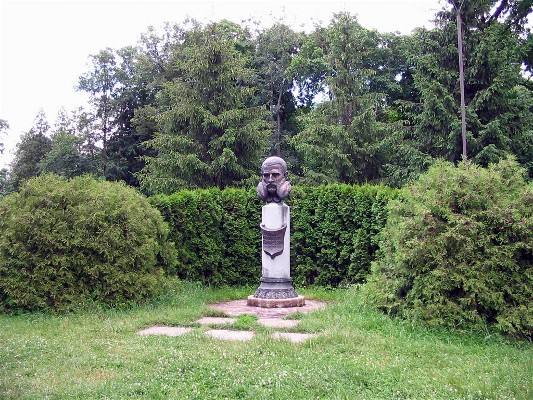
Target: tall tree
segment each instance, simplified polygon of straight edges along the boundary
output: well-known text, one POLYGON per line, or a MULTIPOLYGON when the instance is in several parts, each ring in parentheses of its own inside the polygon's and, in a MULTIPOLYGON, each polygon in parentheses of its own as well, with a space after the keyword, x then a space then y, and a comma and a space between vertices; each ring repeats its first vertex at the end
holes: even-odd
POLYGON ((267 112, 255 105, 254 72, 248 63, 253 46, 246 31, 231 22, 223 21, 190 30, 179 54, 173 54, 171 67, 177 72, 175 78, 165 84, 159 96, 156 119, 159 130, 154 138, 146 144, 156 151, 158 155, 145 157, 146 165, 139 175, 142 187, 151 192, 161 192, 168 193, 186 187, 224 187, 238 184, 255 175, 261 157, 266 151, 266 138, 268 134, 267 112))
POLYGON ((11 167, 12 182, 15 189, 18 189, 23 182, 31 177, 39 175, 39 164, 51 149, 51 139, 47 136, 50 128, 43 110, 40 110, 30 131, 22 135, 20 142, 16 146, 14 158, 11 167))
MULTIPOLYGON (((8 122, 2 119, 0 119, 0 138, 1 138, 5 130, 9 129, 9 125, 8 122)), ((0 154, 2 154, 4 150, 4 143, 2 142, 0 142, 0 154)))
MULTIPOLYGON (((12 188, 7 168, 2 168, 0 171, 0 197, 10 192, 12 188)), ((9 129, 9 125, 7 121, 0 119, 0 138, 5 130, 9 129)), ((0 154, 3 154, 4 146, 3 142, 0 142, 0 154)))
POLYGON ((293 82, 288 72, 292 59, 297 53, 301 45, 302 35, 295 32, 287 25, 280 23, 276 23, 270 28, 261 31, 256 40, 256 49, 255 60, 259 78, 257 84, 261 97, 272 113, 272 153, 286 158, 287 154, 282 154, 282 147, 287 145, 283 132, 290 128, 288 124, 291 116, 296 110, 294 99, 292 94, 293 82))
POLYGON ((520 69, 524 56, 522 43, 526 32, 525 19, 531 11, 532 0, 478 0, 461 2, 449 0, 450 6, 437 14, 436 29, 430 31, 421 29, 416 34, 417 44, 411 57, 415 64, 414 80, 421 97, 421 107, 416 119, 417 138, 423 145, 423 149, 434 157, 440 157, 453 161, 460 160, 462 151, 460 124, 460 90, 457 58, 457 11, 460 15, 464 52, 465 94, 468 146, 468 156, 482 165, 496 162, 509 153, 514 153, 524 165, 531 161, 532 136, 531 131, 531 90, 527 90, 520 69))
POLYGON ((153 86, 158 77, 152 75, 152 68, 147 68, 146 61, 138 49, 133 47, 127 47, 117 50, 117 63, 116 76, 118 88, 115 93, 113 101, 113 108, 115 127, 114 133, 108 140, 108 154, 109 164, 106 174, 106 178, 112 180, 122 180, 133 186, 140 186, 135 174, 144 167, 143 156, 152 154, 141 144, 153 137, 152 132, 148 132, 134 125, 135 111, 147 106, 154 105, 156 91, 153 86))
POLYGON ((12 181, 9 174, 9 170, 7 168, 4 168, 0 169, 0 198, 10 193, 14 190, 13 188, 12 181))
POLYGON ((102 145, 101 156, 102 160, 103 174, 105 177, 108 167, 108 142, 115 129, 115 118, 113 99, 116 94, 118 85, 116 59, 115 50, 108 48, 90 57, 92 62, 92 70, 81 76, 79 79, 78 89, 86 92, 90 94, 90 102, 94 109, 94 115, 99 126, 98 129, 100 134, 98 138, 102 145))
MULTIPOLYGON (((318 28, 303 46, 304 52, 295 58, 293 69, 294 75, 299 77, 300 87, 307 98, 321 96, 321 102, 308 114, 300 118, 303 128, 293 139, 294 145, 302 157, 306 176, 311 182, 321 182, 338 181, 352 183, 370 181, 380 178, 380 167, 383 163, 379 143, 395 129, 401 129, 401 124, 392 124, 378 120, 378 115, 385 104, 386 95, 375 91, 378 86, 376 69, 377 55, 384 43, 381 36, 375 31, 365 29, 358 23, 356 18, 346 13, 336 14, 328 28, 318 28)), ((387 78, 394 82, 394 76, 387 78)), ((384 84, 383 78, 379 83, 384 84)))
POLYGON ((71 119, 63 108, 59 113, 56 123, 51 135, 50 151, 44 155, 38 166, 41 173, 52 173, 69 178, 92 172, 90 167, 91 165, 90 158, 87 154, 83 154, 82 149, 84 138, 76 133, 75 120, 71 119))

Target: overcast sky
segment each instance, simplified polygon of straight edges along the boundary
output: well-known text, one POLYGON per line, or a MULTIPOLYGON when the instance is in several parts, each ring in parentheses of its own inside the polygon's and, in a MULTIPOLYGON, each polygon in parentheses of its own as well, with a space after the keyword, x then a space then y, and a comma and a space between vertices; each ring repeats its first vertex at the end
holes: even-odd
POLYGON ((238 23, 249 18, 260 20, 266 28, 275 20, 283 19, 296 30, 310 30, 314 23, 328 24, 335 12, 346 11, 357 16, 362 26, 385 32, 411 33, 414 28, 423 26, 430 27, 433 16, 441 7, 439 0, 386 0, 304 1, 252 0, 242 1, 210 0, 183 1, 179 0, 153 1, 110 0, 106 1, 70 0, 57 1, 39 0, 0 0, 0 119, 6 120, 11 125, 0 141, 5 143, 6 149, 0 159, 0 168, 7 164, 22 132, 27 132, 33 125, 35 118, 41 107, 45 112, 48 121, 52 126, 60 109, 64 107, 68 112, 84 104, 85 95, 74 90, 79 77, 89 70, 89 56, 107 47, 115 49, 136 44, 141 34, 146 32, 148 26, 159 28, 166 22, 181 22, 187 17, 192 17, 202 22, 217 21, 224 18, 238 23))

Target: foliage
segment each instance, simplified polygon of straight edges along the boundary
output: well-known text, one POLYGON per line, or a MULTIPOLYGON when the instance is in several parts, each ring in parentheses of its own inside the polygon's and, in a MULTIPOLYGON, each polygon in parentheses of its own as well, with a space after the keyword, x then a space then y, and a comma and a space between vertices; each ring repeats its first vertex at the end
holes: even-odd
MULTIPOLYGON (((457 36, 457 14, 462 22, 467 133, 467 158, 484 167, 512 154, 533 178, 533 86, 531 78, 533 38, 527 24, 533 0, 446 0, 431 29, 419 28, 410 35, 378 32, 364 27, 348 12, 336 13, 328 25, 318 25, 309 33, 295 32, 281 20, 268 27, 250 32, 249 23, 236 24, 225 20, 205 24, 188 19, 179 24, 167 23, 162 29, 148 28, 137 45, 114 50, 109 47, 90 57, 89 70, 80 77, 78 89, 90 94, 90 108, 73 115, 79 155, 63 139, 54 144, 54 150, 40 167, 69 177, 85 170, 109 180, 121 180, 148 193, 169 193, 186 188, 247 186, 263 156, 282 155, 303 184, 315 185, 334 182, 353 184, 380 183, 399 188, 417 177, 439 158, 455 162, 462 158, 457 36), (89 164, 79 168, 80 157, 89 164)), ((15 185, 39 173, 37 166, 51 146, 27 138, 11 172, 15 185)))
POLYGON ((98 181, 89 177, 78 177, 68 181, 53 175, 45 175, 30 180, 16 193, 4 197, 0 203, 0 308, 6 311, 21 310, 67 310, 79 308, 87 301, 114 305, 141 300, 158 292, 165 271, 170 271, 174 263, 172 246, 167 242, 168 228, 158 211, 151 207, 143 196, 121 184, 98 181))
POLYGON ((116 116, 113 105, 113 98, 116 94, 119 84, 117 74, 118 67, 117 66, 115 51, 109 47, 95 55, 90 56, 92 63, 92 70, 86 73, 79 78, 78 90, 82 90, 90 93, 90 101, 94 109, 94 113, 96 122, 97 138, 102 143, 101 158, 102 156, 103 175, 106 176, 108 165, 108 142, 115 129, 115 120, 116 116))
MULTIPOLYGON (((337 14, 327 28, 319 30, 310 38, 312 51, 306 64, 324 65, 323 82, 315 85, 323 88, 329 100, 319 105, 308 114, 302 122, 304 128, 293 139, 296 150, 300 153, 306 167, 305 173, 311 181, 319 180, 319 182, 338 181, 346 183, 363 182, 362 171, 366 166, 366 158, 370 159, 371 147, 377 140, 380 132, 376 128, 375 111, 380 97, 371 92, 369 85, 373 72, 366 63, 371 53, 378 45, 377 32, 364 29, 355 18, 347 14, 337 14), (321 59, 318 63, 316 57, 321 59)), ((367 179, 373 179, 372 172, 368 171, 367 179)), ((302 63, 298 58, 294 61, 302 63)))
MULTIPOLYGON (((2 119, 0 119, 0 141, 2 137, 5 130, 9 129, 9 125, 7 121, 2 119)), ((4 143, 2 142, 0 142, 0 154, 3 154, 4 148, 4 143)))
POLYGON ((150 202, 159 210, 171 228, 170 238, 175 244, 178 260, 176 269, 179 277, 188 280, 197 281, 214 286, 256 283, 260 269, 260 234, 259 230, 260 216, 259 200, 254 192, 241 189, 228 189, 222 190, 214 188, 212 189, 184 190, 169 196, 162 195, 151 197, 150 202))
POLYGON ((382 234, 379 254, 367 287, 368 296, 382 309, 409 319, 422 320, 430 324, 461 328, 485 324, 494 325, 503 333, 532 339, 533 321, 531 302, 533 291, 533 186, 525 184, 522 170, 515 161, 507 159, 485 169, 469 163, 456 167, 440 160, 416 182, 406 188, 400 199, 391 203, 389 220, 382 234))
POLYGON ((341 284, 347 284, 364 282, 370 269, 370 262, 374 260, 377 247, 377 237, 385 223, 387 201, 395 197, 395 191, 383 186, 357 186, 334 184, 312 188, 296 187, 291 195, 290 204, 292 208, 291 215, 292 219, 291 252, 294 279, 301 284, 310 285, 337 286, 341 284))
POLYGON ((258 73, 258 80, 256 84, 258 88, 261 104, 265 104, 272 113, 272 134, 269 141, 272 145, 271 153, 286 159, 289 155, 288 140, 291 130, 290 124, 292 115, 296 110, 295 100, 292 91, 294 87, 292 78, 290 79, 288 71, 292 60, 297 54, 302 41, 303 35, 295 32, 287 25, 281 23, 277 23, 270 27, 260 32, 256 40, 257 44, 254 59, 254 63, 258 73))
MULTIPOLYGON (((364 281, 377 248, 376 236, 385 224, 385 206, 389 199, 394 197, 396 192, 385 187, 339 185, 317 187, 299 187, 294 189, 287 203, 291 206, 291 266, 293 279, 301 285, 318 285, 333 286, 364 281)), ((206 190, 181 191, 169 196, 161 195, 150 198, 151 203, 158 208, 171 228, 171 239, 175 243, 178 256, 178 277, 217 286, 236 284, 257 284, 260 273, 261 238, 259 229, 261 205, 254 190, 234 189, 210 189, 206 190)))
POLYGON ((455 7, 439 12, 436 17, 436 29, 429 30, 419 29, 408 52, 412 65, 414 84, 420 96, 414 121, 416 136, 422 152, 431 154, 435 158, 443 158, 449 161, 460 160, 462 150, 459 113, 460 103, 457 45, 457 26, 456 15, 458 11, 462 21, 464 65, 464 72, 467 132, 467 154, 479 165, 486 166, 514 154, 522 166, 530 167, 533 142, 531 109, 533 102, 532 93, 520 71, 523 60, 523 36, 528 30, 525 25, 526 17, 531 11, 531 0, 478 0, 460 3, 453 0, 447 1, 455 7))
POLYGON ((39 163, 39 169, 40 173, 53 173, 68 178, 72 178, 90 172, 90 163, 88 158, 79 151, 82 143, 81 138, 66 130, 60 130, 51 137, 50 150, 39 163))
POLYGON ((135 175, 145 166, 143 158, 146 155, 155 155, 142 144, 146 141, 152 139, 155 130, 142 129, 146 126, 136 126, 134 122, 135 111, 155 104, 155 98, 154 81, 158 76, 152 77, 152 66, 140 49, 132 47, 127 47, 117 51, 116 55, 118 60, 116 73, 117 84, 120 88, 114 95, 112 104, 114 115, 115 130, 109 139, 107 148, 109 160, 106 176, 107 180, 123 180, 129 185, 139 187, 139 182, 135 175))
POLYGON ((12 185, 12 182, 10 178, 8 169, 4 168, 0 169, 0 198, 12 192, 14 189, 12 185))
POLYGON ((31 178, 40 174, 39 163, 44 159, 46 155, 51 149, 51 140, 47 135, 50 127, 47 121, 43 110, 40 110, 35 120, 34 125, 30 131, 22 135, 20 142, 16 145, 15 156, 11 166, 11 171, 10 175, 14 188, 17 189, 21 186, 23 182, 31 178))
POLYGON ((159 106, 156 118, 159 129, 154 138, 146 144, 158 154, 145 157, 146 165, 139 175, 142 187, 152 193, 170 193, 183 188, 193 188, 224 187, 241 184, 256 173, 257 166, 267 149, 268 123, 268 112, 255 104, 254 72, 249 63, 248 51, 253 47, 247 32, 237 25, 225 20, 202 28, 198 27, 192 29, 187 36, 180 52, 175 54, 172 67, 176 72, 176 77, 165 83, 159 97, 159 106))
POLYGON ((300 156, 305 181, 310 184, 335 182, 358 183, 383 181, 398 187, 428 165, 427 157, 419 153, 416 142, 410 137, 394 102, 407 96, 409 90, 404 88, 406 80, 396 79, 402 73, 401 48, 402 43, 394 34, 381 34, 376 31, 363 28, 354 17, 346 13, 336 14, 328 27, 319 29, 307 37, 300 53, 294 57, 290 70, 298 82, 298 87, 306 99, 313 95, 320 99, 309 112, 300 115, 298 131, 291 142, 300 156))

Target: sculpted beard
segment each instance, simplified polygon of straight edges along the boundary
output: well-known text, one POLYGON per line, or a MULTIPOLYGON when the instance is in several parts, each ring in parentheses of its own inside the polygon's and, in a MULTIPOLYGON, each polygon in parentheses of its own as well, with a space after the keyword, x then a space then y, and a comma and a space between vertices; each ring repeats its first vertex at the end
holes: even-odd
POLYGON ((275 202, 279 202, 282 198, 283 199, 287 197, 291 190, 291 186, 289 181, 284 181, 281 185, 271 184, 267 184, 263 182, 260 182, 257 191, 261 199, 272 198, 275 202))

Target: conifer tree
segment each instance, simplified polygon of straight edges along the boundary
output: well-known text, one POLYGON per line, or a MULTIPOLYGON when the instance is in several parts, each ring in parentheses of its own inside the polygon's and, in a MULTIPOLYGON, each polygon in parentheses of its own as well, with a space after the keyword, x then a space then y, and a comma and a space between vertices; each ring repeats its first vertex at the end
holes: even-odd
POLYGON ((142 187, 152 193, 168 193, 184 188, 238 185, 256 174, 260 159, 266 153, 269 130, 267 111, 255 104, 254 70, 248 65, 253 45, 246 31, 237 25, 226 21, 208 24, 205 28, 197 26, 189 31, 182 47, 171 58, 175 76, 171 81, 165 82, 159 95, 155 118, 158 129, 154 138, 146 143, 158 155, 145 157, 146 165, 139 175, 142 187))

